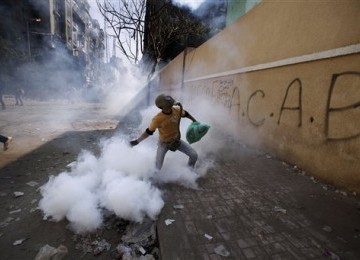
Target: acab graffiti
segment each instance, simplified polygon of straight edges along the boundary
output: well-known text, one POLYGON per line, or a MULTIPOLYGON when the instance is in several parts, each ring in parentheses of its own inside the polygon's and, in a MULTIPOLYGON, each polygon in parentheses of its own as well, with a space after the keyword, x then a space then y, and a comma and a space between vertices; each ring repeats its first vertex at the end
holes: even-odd
MULTIPOLYGON (((360 118, 360 72, 353 71, 349 71, 331 75, 330 85, 326 94, 326 107, 324 113, 324 136, 327 141, 337 141, 354 139, 360 137, 360 131, 359 127, 349 127, 350 131, 340 131, 340 134, 335 130, 336 118, 347 118, 340 115, 352 114, 354 118, 359 118, 355 121, 346 121, 342 124, 352 124, 357 123, 359 126, 360 118)), ((255 127, 259 127, 265 124, 267 119, 266 116, 261 117, 257 116, 256 118, 252 115, 252 111, 258 109, 257 103, 254 100, 265 102, 266 94, 263 89, 257 89, 250 93, 245 102, 241 105, 241 91, 240 87, 235 85, 233 78, 212 80, 212 84, 207 85, 195 84, 188 86, 194 96, 206 96, 225 107, 229 113, 235 113, 234 117, 240 121, 240 116, 247 117, 248 121, 255 127)), ((276 122, 279 126, 284 119, 284 115, 290 113, 290 116, 296 117, 296 127, 303 127, 303 84, 300 78, 294 78, 287 86, 278 109, 278 114, 276 122)), ((315 119, 311 115, 310 120, 311 124, 315 119)), ((270 117, 274 118, 274 113, 270 112, 270 117)))

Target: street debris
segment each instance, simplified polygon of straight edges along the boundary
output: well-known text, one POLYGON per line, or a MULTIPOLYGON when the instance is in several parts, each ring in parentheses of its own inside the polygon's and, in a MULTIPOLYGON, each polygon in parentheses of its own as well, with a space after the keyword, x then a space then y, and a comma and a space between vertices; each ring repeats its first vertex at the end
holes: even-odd
POLYGON ((184 209, 184 206, 179 204, 180 205, 174 205, 173 208, 176 209, 184 209))
POLYGON ((9 214, 13 214, 21 212, 21 209, 17 209, 17 210, 10 211, 9 214))
POLYGON ((32 187, 34 187, 38 185, 40 183, 38 183, 34 181, 31 181, 27 183, 26 184, 32 187))
POLYGON ((13 245, 16 246, 22 244, 26 239, 27 238, 24 238, 14 241, 13 245))
POLYGON ((156 236, 156 232, 155 225, 153 221, 147 219, 142 223, 132 223, 127 226, 125 235, 122 236, 122 241, 129 244, 131 243, 146 247, 150 245, 155 242, 156 236))
POLYGON ((214 250, 215 253, 221 256, 227 257, 231 254, 230 253, 223 245, 218 245, 220 246, 215 247, 214 250))
POLYGON ((213 238, 213 237, 205 233, 204 237, 205 235, 205 239, 206 238, 210 240, 214 239, 213 238))
POLYGON ((329 226, 325 226, 324 225, 323 230, 327 232, 332 232, 332 228, 329 226))
POLYGON ((112 230, 116 229, 121 235, 122 233, 121 242, 113 246, 104 239, 100 238, 104 230, 98 230, 97 234, 77 235, 73 235, 73 240, 76 244, 75 248, 83 252, 82 257, 85 257, 86 254, 91 254, 95 257, 107 252, 107 255, 111 254, 111 259, 127 259, 131 260, 140 259, 158 259, 159 254, 157 244, 155 222, 149 219, 145 219, 143 223, 133 223, 114 217, 111 212, 105 212, 107 220, 104 227, 106 229, 112 230))
POLYGON ((280 212, 286 214, 287 212, 287 210, 282 208, 278 206, 275 206, 273 210, 276 212, 280 212))
POLYGON ((349 195, 344 191, 336 189, 335 192, 338 193, 339 193, 344 196, 345 196, 349 195))
POLYGON ((63 259, 68 252, 68 249, 63 245, 61 245, 57 248, 51 246, 47 244, 40 249, 38 253, 35 257, 35 260, 59 260, 63 259))
POLYGON ((100 240, 102 241, 96 240, 94 240, 91 244, 91 245, 96 248, 93 251, 94 256, 99 255, 104 251, 109 251, 111 247, 111 244, 109 243, 104 239, 100 240))
POLYGON ((137 248, 139 252, 143 255, 147 254, 146 253, 146 251, 142 246, 138 246, 137 248))
POLYGON ((0 228, 2 228, 6 226, 12 221, 15 219, 11 217, 9 217, 4 220, 5 221, 0 222, 0 228))
POLYGON ((15 198, 20 197, 24 195, 24 192, 15 191, 14 194, 14 196, 17 197, 15 198))
POLYGON ((173 223, 174 222, 176 221, 173 219, 167 219, 166 218, 165 223, 167 226, 173 223))
POLYGON ((74 161, 70 163, 65 167, 69 168, 72 168, 76 166, 77 162, 75 161, 74 161))

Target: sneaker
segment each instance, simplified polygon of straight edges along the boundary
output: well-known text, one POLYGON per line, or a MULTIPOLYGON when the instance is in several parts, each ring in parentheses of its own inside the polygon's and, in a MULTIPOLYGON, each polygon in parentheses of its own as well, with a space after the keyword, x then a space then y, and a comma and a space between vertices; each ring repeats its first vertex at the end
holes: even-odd
POLYGON ((3 147, 4 151, 8 150, 10 142, 12 142, 13 138, 14 137, 8 137, 7 141, 4 143, 4 149, 3 147))

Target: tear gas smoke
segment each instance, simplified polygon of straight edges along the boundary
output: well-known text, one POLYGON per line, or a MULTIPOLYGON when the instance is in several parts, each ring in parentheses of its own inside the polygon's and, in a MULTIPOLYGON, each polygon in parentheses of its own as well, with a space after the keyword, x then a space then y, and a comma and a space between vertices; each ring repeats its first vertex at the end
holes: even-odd
POLYGON ((181 5, 185 5, 189 7, 194 10, 195 9, 199 7, 205 0, 173 0, 174 3, 177 3, 181 5))
POLYGON ((187 158, 179 153, 167 153, 162 171, 155 176, 154 170, 156 147, 156 138, 148 138, 139 145, 133 148, 128 145, 129 137, 119 135, 102 142, 102 151, 99 158, 86 150, 81 153, 70 171, 63 172, 56 176, 51 176, 48 182, 41 187, 42 198, 39 203, 39 207, 47 218, 59 221, 65 218, 70 222, 70 226, 74 232, 79 233, 90 232, 102 226, 103 218, 103 209, 109 211, 121 218, 141 223, 145 217, 156 219, 164 204, 161 190, 152 184, 151 180, 157 183, 177 183, 190 188, 197 188, 196 180, 211 167, 211 162, 204 160, 197 168, 198 175, 187 167, 187 158))
MULTIPOLYGON (((104 212, 109 211, 118 217, 136 222, 142 222, 145 218, 156 219, 164 205, 163 195, 161 190, 152 183, 176 183, 192 189, 198 189, 197 179, 206 174, 209 168, 213 166, 213 162, 208 155, 215 152, 223 147, 224 143, 213 135, 214 130, 219 126, 223 130, 231 132, 236 128, 229 124, 234 121, 226 117, 228 113, 208 101, 184 102, 184 107, 197 119, 212 126, 209 132, 200 142, 193 144, 200 157, 196 166, 195 173, 187 167, 187 157, 181 153, 167 152, 162 170, 156 176, 154 168, 157 144, 157 132, 135 147, 130 147, 128 143, 132 138, 136 137, 148 127, 151 119, 159 111, 154 105, 140 112, 143 119, 137 129, 133 129, 132 137, 119 134, 109 139, 101 141, 101 154, 97 156, 88 151, 83 150, 69 170, 50 177, 49 181, 41 187, 42 198, 39 203, 39 207, 43 212, 45 218, 57 221, 66 219, 75 233, 92 232, 101 227, 104 220, 104 212)), ((92 94, 100 101, 105 108, 107 115, 111 116, 128 113, 127 108, 133 100, 143 89, 145 80, 143 76, 134 69, 129 67, 125 67, 117 59, 107 67, 107 73, 103 73, 102 84, 93 87, 101 90, 101 96, 96 91, 92 94)), ((184 138, 187 126, 192 122, 185 119, 181 123, 181 130, 184 138)), ((58 87, 63 74, 60 70, 54 79, 58 87)), ((57 55, 57 59, 53 60, 54 67, 62 63, 61 55, 57 55)), ((66 111, 65 119, 75 119, 71 115, 73 111, 66 111)), ((78 83, 67 80, 63 83, 69 85, 78 83)), ((56 118, 63 118, 59 113, 56 118)), ((65 75, 70 71, 64 70, 65 75)), ((91 89, 87 89, 88 93, 91 93, 91 89)), ((40 72, 34 75, 41 76, 40 72)))

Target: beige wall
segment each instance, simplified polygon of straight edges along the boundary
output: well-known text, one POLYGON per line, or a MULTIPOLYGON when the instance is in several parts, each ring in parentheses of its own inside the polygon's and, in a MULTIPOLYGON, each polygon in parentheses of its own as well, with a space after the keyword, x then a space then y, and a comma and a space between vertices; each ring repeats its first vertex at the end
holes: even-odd
MULTIPOLYGON (((265 1, 260 4, 229 27, 196 49, 188 52, 186 58, 184 91, 195 96, 203 95, 227 108, 233 121, 238 122, 238 137, 248 143, 259 147, 339 187, 360 193, 360 0, 326 1, 265 1)), ((184 52, 160 73, 160 89, 169 89, 173 92, 181 88, 181 77, 184 52)))

